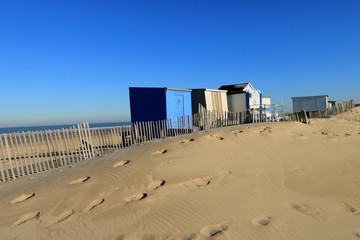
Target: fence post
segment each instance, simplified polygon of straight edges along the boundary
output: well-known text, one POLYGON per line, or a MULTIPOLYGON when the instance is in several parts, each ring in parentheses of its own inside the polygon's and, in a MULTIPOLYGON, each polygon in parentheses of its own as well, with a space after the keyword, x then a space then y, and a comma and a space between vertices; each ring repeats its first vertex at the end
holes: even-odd
MULTIPOLYGON (((1 178, 4 183, 6 180, 5 175, 5 173, 7 169, 5 162, 6 164, 6 159, 5 155, 2 155, 2 157, 3 159, 0 158, 0 168, 1 178)), ((1 149, 3 154, 5 154, 5 151, 3 143, 2 137, 0 134, 0 149, 1 149)), ((8 172, 6 175, 7 176, 8 176, 8 172)), ((8 178, 10 181, 9 177, 8 178)))

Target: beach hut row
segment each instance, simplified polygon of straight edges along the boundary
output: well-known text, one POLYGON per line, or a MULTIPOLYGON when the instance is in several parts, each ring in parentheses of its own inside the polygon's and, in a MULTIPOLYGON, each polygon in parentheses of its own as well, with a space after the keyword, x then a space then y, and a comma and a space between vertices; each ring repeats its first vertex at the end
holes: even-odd
MULTIPOLYGON (((254 88, 250 82, 230 85, 224 85, 216 89, 209 89, 205 88, 199 89, 186 89, 162 87, 129 87, 131 119, 132 123, 148 121, 154 121, 177 118, 185 116, 191 116, 194 114, 200 114, 208 111, 217 112, 220 114, 225 114, 228 112, 236 113, 247 112, 249 116, 248 121, 252 121, 251 116, 264 116, 264 121, 271 116, 271 97, 263 97, 261 91, 254 88), (258 113, 254 114, 254 111, 261 111, 260 115, 258 113)), ((190 127, 193 123, 190 121, 179 126, 177 125, 171 127, 177 128, 190 127)))

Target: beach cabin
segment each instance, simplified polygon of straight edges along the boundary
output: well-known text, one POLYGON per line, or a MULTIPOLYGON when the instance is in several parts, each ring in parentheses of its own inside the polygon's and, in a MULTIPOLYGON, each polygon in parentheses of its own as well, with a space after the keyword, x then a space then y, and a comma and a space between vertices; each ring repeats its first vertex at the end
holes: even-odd
POLYGON ((251 83, 239 83, 241 84, 225 85, 221 86, 218 90, 227 90, 228 109, 232 112, 242 112, 253 109, 259 109, 262 103, 262 96, 261 91, 257 90, 253 87, 251 83))
MULTIPOLYGON (((129 90, 130 103, 131 121, 133 123, 138 122, 155 121, 167 119, 178 119, 179 117, 192 116, 191 94, 191 90, 187 89, 183 89, 162 87, 130 87, 129 90)), ((189 122, 180 122, 176 121, 170 126, 173 128, 178 128, 191 127, 191 117, 189 122)))
POLYGON ((204 129, 215 124, 222 125, 227 117, 228 110, 227 97, 227 90, 201 89, 192 89, 192 109, 194 114, 197 114, 194 120, 194 126, 200 129, 204 129))
POLYGON ((273 109, 271 103, 271 97, 267 96, 262 96, 262 103, 263 113, 265 116, 265 118, 267 121, 272 119, 273 115, 273 109))
POLYGON ((303 111, 312 112, 319 111, 323 111, 327 110, 330 106, 328 99, 328 95, 320 95, 318 96, 308 96, 296 97, 292 97, 293 107, 293 112, 295 113, 303 111))
POLYGON ((192 89, 192 110, 193 114, 195 114, 200 112, 204 112, 205 110, 210 111, 216 111, 220 113, 228 112, 227 91, 225 90, 203 89, 192 89))

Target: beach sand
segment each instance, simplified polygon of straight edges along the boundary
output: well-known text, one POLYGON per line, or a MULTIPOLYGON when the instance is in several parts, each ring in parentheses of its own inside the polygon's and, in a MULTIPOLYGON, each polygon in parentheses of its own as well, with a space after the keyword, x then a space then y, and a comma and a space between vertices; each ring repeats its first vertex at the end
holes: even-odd
POLYGON ((222 128, 138 145, 73 166, 45 172, 0 184, 0 239, 101 239, 134 240, 170 239, 175 240, 271 239, 275 240, 308 239, 360 239, 360 107, 339 116, 328 119, 311 119, 310 125, 294 122, 252 124, 222 128))

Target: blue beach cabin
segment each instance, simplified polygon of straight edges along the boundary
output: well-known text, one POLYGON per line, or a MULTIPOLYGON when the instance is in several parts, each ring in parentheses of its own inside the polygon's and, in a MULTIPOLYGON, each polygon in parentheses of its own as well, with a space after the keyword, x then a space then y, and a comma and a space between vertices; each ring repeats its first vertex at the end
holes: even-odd
POLYGON ((132 123, 136 122, 155 121, 167 119, 176 119, 180 117, 190 116, 189 121, 179 122, 175 121, 171 124, 171 128, 191 128, 192 124, 191 119, 192 113, 191 90, 187 89, 160 87, 129 87, 130 106, 131 118, 132 123))

